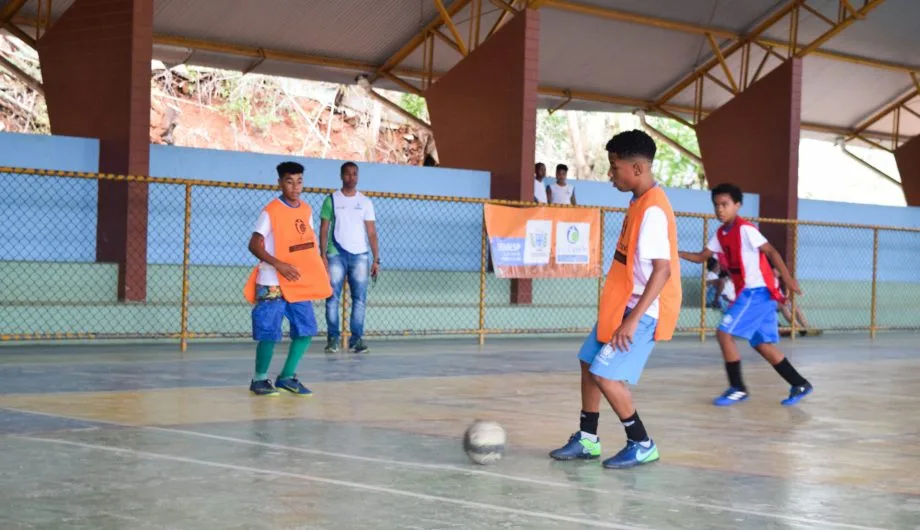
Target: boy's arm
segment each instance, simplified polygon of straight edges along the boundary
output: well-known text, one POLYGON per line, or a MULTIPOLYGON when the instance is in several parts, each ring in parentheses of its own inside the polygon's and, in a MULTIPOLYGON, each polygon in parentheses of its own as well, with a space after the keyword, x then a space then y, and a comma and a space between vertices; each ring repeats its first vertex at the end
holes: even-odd
POLYGON ((253 232, 249 242, 248 249, 255 257, 273 267, 286 279, 290 281, 297 281, 300 277, 299 271, 293 266, 277 259, 266 251, 264 245, 264 236, 257 232, 253 232))
POLYGON ((679 258, 695 263, 703 263, 713 256, 713 252, 709 248, 705 248, 699 252, 691 252, 679 251, 678 254, 679 258))
POLYGON ((803 294, 797 282, 792 276, 778 251, 768 242, 759 247, 759 248, 767 257, 772 264, 779 272, 788 289, 797 294, 803 294))
POLYGON ((611 343, 614 347, 623 351, 628 351, 639 322, 642 317, 660 293, 671 274, 670 260, 654 259, 652 263, 652 273, 645 288, 636 305, 614 333, 611 343))
POLYGON ((552 192, 550 187, 548 186, 546 186, 547 203, 550 204, 552 204, 552 192))

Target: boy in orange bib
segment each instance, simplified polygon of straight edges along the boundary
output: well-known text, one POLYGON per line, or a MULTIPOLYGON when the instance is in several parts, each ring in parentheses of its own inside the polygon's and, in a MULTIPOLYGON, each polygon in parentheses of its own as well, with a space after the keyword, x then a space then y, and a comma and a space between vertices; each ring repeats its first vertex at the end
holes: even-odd
POLYGON ((642 131, 634 130, 615 135, 607 145, 611 181, 618 190, 633 194, 605 283, 599 306, 597 324, 580 349, 582 411, 579 431, 573 434, 566 445, 551 452, 550 456, 556 460, 595 459, 602 453, 597 433, 601 394, 608 400, 626 431, 627 445, 614 456, 602 462, 605 468, 626 468, 653 462, 659 459, 658 448, 649 436, 633 404, 632 397, 626 383, 637 384, 649 356, 657 341, 667 341, 672 337, 677 321, 682 296, 677 251, 676 223, 670 203, 663 190, 657 186, 650 170, 657 148, 652 138, 642 131))
POLYGON ((303 166, 294 162, 285 162, 276 166, 282 195, 268 204, 260 215, 248 246, 250 252, 261 261, 250 275, 244 290, 244 296, 254 307, 252 311, 253 339, 258 341, 254 376, 249 390, 256 395, 278 395, 278 388, 299 396, 307 396, 313 393, 298 380, 295 371, 318 329, 311 301, 327 298, 331 293, 330 281, 319 252, 310 206, 299 199, 303 186, 303 166), (274 385, 268 375, 275 344, 282 340, 282 321, 285 316, 289 320, 292 340, 287 359, 274 385))

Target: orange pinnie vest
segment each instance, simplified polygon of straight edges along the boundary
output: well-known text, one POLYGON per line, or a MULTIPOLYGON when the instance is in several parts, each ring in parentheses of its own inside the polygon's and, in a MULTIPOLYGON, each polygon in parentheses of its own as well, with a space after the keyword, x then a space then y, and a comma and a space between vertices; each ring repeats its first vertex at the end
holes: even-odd
POLYGON ((676 328, 682 297, 679 260, 678 259, 676 222, 672 208, 663 190, 656 186, 631 203, 627 212, 616 248, 614 259, 608 272, 599 304, 597 330, 597 339, 602 342, 610 342, 616 329, 620 326, 634 287, 633 272, 641 223, 648 208, 656 206, 663 210, 667 219, 671 273, 659 295, 659 315, 655 337, 655 341, 663 341, 671 339, 676 328))
MULTIPOLYGON (((267 205, 265 211, 269 214, 274 242, 274 257, 297 268, 301 277, 295 282, 288 281, 279 272, 278 277, 283 297, 287 301, 293 303, 327 298, 332 294, 331 283, 319 252, 317 238, 310 225, 313 210, 302 200, 297 208, 289 207, 278 198, 267 205)), ((250 275, 243 291, 246 299, 252 304, 256 303, 256 286, 259 269, 258 264, 250 275)))

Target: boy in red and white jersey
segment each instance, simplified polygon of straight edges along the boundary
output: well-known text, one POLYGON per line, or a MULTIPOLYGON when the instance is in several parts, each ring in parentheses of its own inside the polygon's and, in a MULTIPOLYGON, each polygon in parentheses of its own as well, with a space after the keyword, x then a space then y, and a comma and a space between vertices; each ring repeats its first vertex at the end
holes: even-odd
POLYGON ((743 199, 742 191, 735 185, 723 184, 714 188, 711 193, 716 215, 722 225, 700 253, 680 252, 679 257, 699 264, 716 254, 729 274, 737 295, 735 301, 726 311, 717 333, 724 359, 730 387, 712 402, 718 406, 728 406, 748 399, 748 392, 741 375, 741 363, 734 337, 746 339, 774 368, 791 386, 789 396, 781 402, 785 406, 794 405, 813 391, 812 385, 800 375, 777 347, 779 332, 777 316, 777 303, 785 303, 785 297, 778 287, 771 264, 780 272, 788 289, 800 295, 801 290, 777 251, 753 224, 738 216, 743 199))

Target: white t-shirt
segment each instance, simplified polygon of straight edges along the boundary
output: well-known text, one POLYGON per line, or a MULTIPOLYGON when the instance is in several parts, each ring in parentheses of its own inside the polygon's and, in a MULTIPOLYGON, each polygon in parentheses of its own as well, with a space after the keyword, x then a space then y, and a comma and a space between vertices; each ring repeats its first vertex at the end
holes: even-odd
POLYGON ((535 178, 534 183, 534 196, 537 202, 542 204, 546 204, 547 202, 546 184, 542 181, 535 178))
MULTIPOLYGON (((751 289, 761 287, 765 287, 766 285, 760 266, 760 247, 767 243, 766 238, 761 234, 757 228, 753 226, 746 225, 741 227, 741 236, 742 260, 745 277, 745 289, 751 289)), ((714 253, 718 254, 724 252, 718 240, 718 234, 714 234, 707 244, 707 248, 714 253)), ((723 230, 720 226, 719 230, 723 230)))
MULTIPOLYGON (((653 206, 646 210, 640 225, 633 269, 633 293, 626 307, 634 308, 645 289, 653 270, 652 260, 659 259, 672 260, 668 231, 667 218, 661 207, 653 206)), ((645 314, 653 318, 657 319, 659 315, 659 300, 657 296, 645 314)))
MULTIPOLYGON (((270 217, 267 211, 263 210, 258 217, 254 231, 262 235, 264 240, 264 247, 267 253, 274 256, 275 247, 270 217)), ((260 262, 257 280, 257 285, 276 286, 280 284, 276 269, 272 266, 264 262, 260 262)), ((309 224, 312 231, 314 228, 314 223, 311 215, 309 224)), ((282 202, 285 206, 290 207, 280 199, 275 199, 282 202)))
POLYGON ((351 197, 344 195, 340 189, 333 193, 334 213, 334 236, 337 243, 348 252, 352 254, 361 254, 369 251, 365 221, 375 221, 375 210, 371 200, 358 191, 351 197))
POLYGON ((568 181, 565 186, 560 186, 555 182, 549 186, 552 194, 552 204, 571 204, 571 199, 574 193, 574 186, 568 181))

